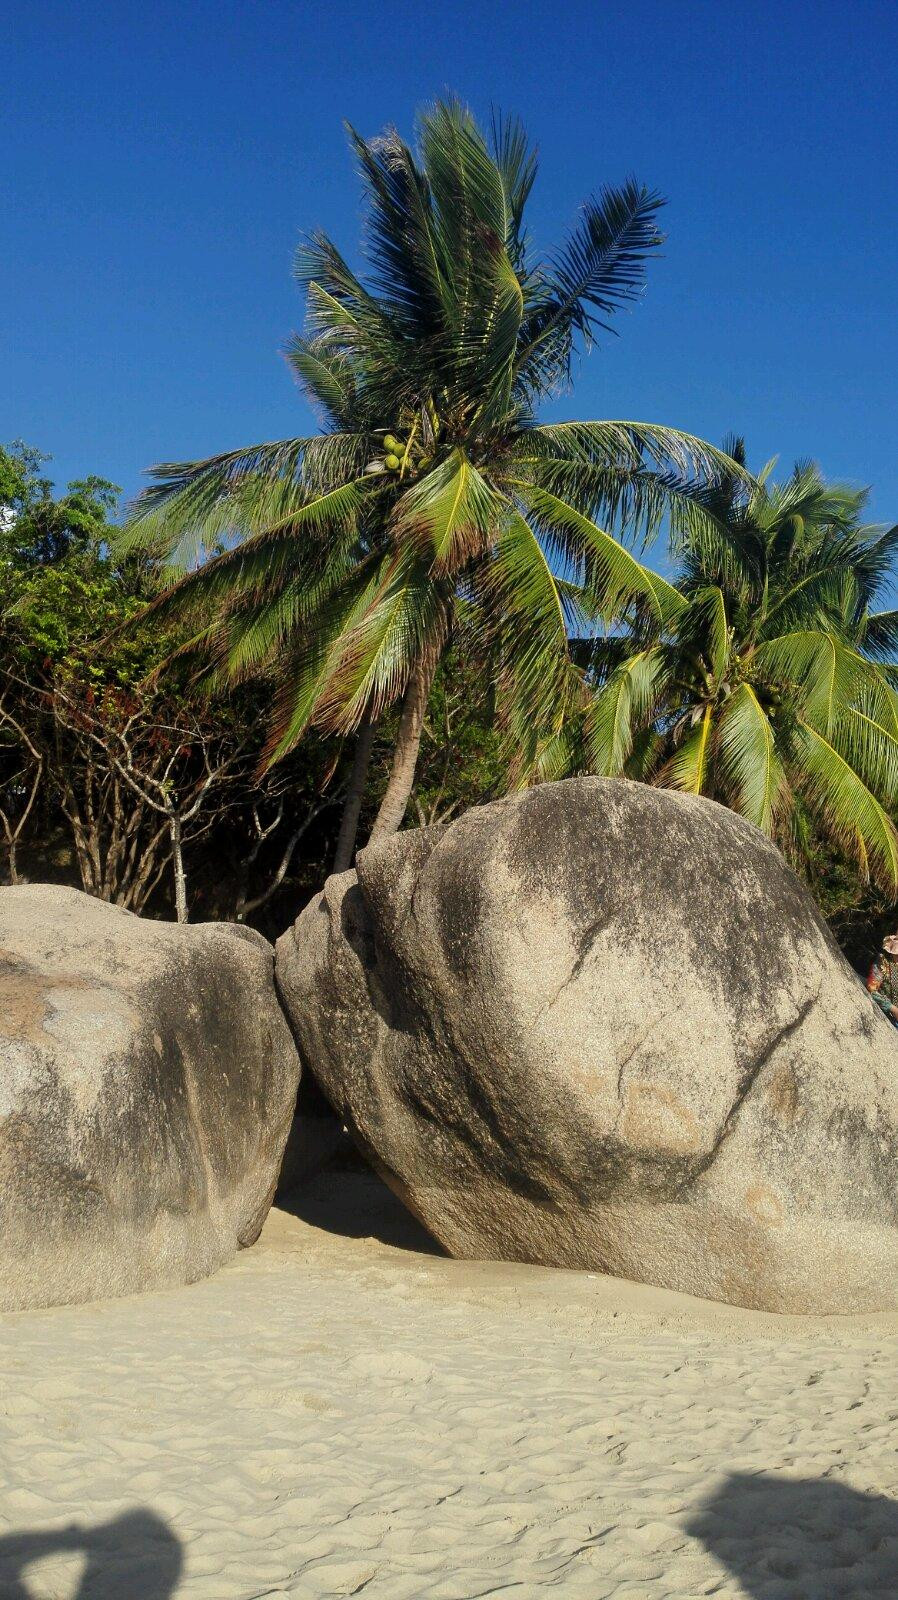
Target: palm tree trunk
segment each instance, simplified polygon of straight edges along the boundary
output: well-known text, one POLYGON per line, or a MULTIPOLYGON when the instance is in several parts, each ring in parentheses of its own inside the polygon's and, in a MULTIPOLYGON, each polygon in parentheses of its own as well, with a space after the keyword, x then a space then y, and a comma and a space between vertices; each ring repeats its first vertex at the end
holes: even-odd
POLYGON ((388 785, 370 835, 370 840, 391 835, 399 829, 404 818, 413 785, 428 699, 436 664, 428 665, 420 664, 412 671, 404 696, 393 762, 388 785))
POLYGON ((333 873, 345 871, 351 866, 355 851, 359 817, 365 789, 375 729, 374 722, 366 721, 360 725, 357 735, 352 769, 341 821, 340 829, 333 866, 333 873))

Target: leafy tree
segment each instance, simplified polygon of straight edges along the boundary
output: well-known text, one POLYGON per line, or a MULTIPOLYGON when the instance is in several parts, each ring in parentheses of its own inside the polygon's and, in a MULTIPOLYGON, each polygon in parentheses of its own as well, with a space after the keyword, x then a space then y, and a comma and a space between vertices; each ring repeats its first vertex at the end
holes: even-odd
MULTIPOLYGON (((800 463, 782 486, 769 481, 769 468, 751 490, 735 475, 723 473, 704 495, 704 515, 681 530, 675 601, 668 602, 666 623, 583 643, 582 650, 600 684, 590 706, 569 722, 563 736, 542 746, 537 767, 543 777, 579 767, 600 773, 628 775, 723 801, 806 860, 818 854, 821 832, 894 895, 898 887, 898 838, 892 817, 898 797, 898 664, 890 658, 898 642, 898 612, 874 609, 891 576, 898 533, 861 523, 866 493, 824 483, 816 466, 800 463)), ((729 440, 724 448, 742 465, 746 457, 742 440, 729 440)))
POLYGON ((324 432, 153 470, 157 482, 140 497, 126 544, 164 552, 173 580, 155 605, 159 615, 191 617, 194 650, 218 681, 266 672, 275 691, 267 755, 279 760, 309 728, 360 736, 337 865, 349 863, 374 725, 398 705, 394 759, 373 835, 400 827, 408 803, 434 675, 466 614, 466 637, 492 679, 510 750, 559 725, 584 686, 568 644, 585 619, 648 616, 665 623, 679 597, 625 548, 620 533, 703 516, 701 482, 728 463, 719 451, 673 428, 628 421, 538 423, 539 402, 569 385, 576 350, 587 349, 619 308, 641 294, 647 260, 660 242, 657 195, 631 180, 588 201, 569 240, 548 257, 535 254, 524 221, 537 163, 518 122, 498 119, 485 139, 467 110, 451 101, 420 115, 414 152, 392 129, 369 143, 350 130, 365 197, 367 279, 358 276, 326 235, 314 233, 298 252, 295 277, 307 293, 307 328, 287 351, 294 373, 323 418, 324 432))
MULTIPOLYGON (((155 670, 182 640, 176 631, 138 625, 153 574, 143 555, 119 556, 113 547, 114 486, 95 476, 75 483, 58 499, 43 469, 50 457, 20 442, 0 452, 0 838, 8 881, 21 882, 23 861, 43 874, 72 860, 84 890, 138 912, 170 901, 183 921, 192 902, 221 915, 245 920, 294 887, 298 848, 315 824, 338 804, 345 785, 334 773, 336 750, 308 740, 301 759, 285 762, 261 778, 257 774, 261 742, 258 696, 248 688, 211 703, 194 689, 186 670, 159 683, 155 670)), ((298 863, 301 884, 318 873, 314 857, 298 863)))
POLYGON ((70 482, 66 494, 54 499, 53 484, 40 469, 52 458, 20 440, 0 450, 0 567, 8 584, 13 574, 55 561, 77 550, 92 552, 109 534, 110 517, 117 505, 119 487, 96 475, 70 482))

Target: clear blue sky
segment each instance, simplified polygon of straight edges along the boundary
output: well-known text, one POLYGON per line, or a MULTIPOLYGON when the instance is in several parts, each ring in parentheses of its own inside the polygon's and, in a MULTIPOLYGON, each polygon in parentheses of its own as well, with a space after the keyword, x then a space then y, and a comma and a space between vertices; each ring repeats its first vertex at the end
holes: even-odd
POLYGON ((5 2, 2 125, 3 238, 0 247, 0 441, 20 436, 52 453, 56 482, 97 471, 135 493, 144 466, 305 431, 311 423, 277 352, 302 315, 289 264, 300 230, 322 225, 352 254, 361 231, 357 190, 341 127, 344 116, 369 136, 390 120, 409 133, 415 106, 448 87, 485 115, 492 103, 522 114, 542 154, 532 219, 538 240, 551 243, 592 188, 630 173, 667 195, 665 256, 653 263, 645 301, 618 319, 619 336, 589 358, 558 414, 664 420, 717 440, 731 427, 746 433, 752 463, 812 455, 829 475, 873 485, 875 517, 898 521, 898 140, 898 9, 892 0, 681 0, 538 0, 430 5, 250 0, 110 0, 102 5, 5 2))

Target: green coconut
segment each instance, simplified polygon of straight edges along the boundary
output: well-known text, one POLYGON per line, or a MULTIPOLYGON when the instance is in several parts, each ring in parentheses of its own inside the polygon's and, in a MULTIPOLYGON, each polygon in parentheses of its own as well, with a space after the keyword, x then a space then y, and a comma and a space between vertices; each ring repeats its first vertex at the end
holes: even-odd
POLYGON ((384 447, 387 452, 398 453, 403 449, 401 443, 393 434, 386 434, 384 440, 384 447))
POLYGON ((388 469, 392 471, 398 470, 401 464, 399 456, 394 453, 388 453, 385 457, 385 464, 388 469))

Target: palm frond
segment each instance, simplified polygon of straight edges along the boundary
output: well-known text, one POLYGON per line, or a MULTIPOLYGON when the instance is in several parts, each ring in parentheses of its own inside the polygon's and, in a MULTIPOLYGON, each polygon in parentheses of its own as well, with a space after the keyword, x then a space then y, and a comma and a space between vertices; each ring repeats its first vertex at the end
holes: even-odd
POLYGON ((880 659, 894 658, 898 652, 898 610, 893 609, 870 613, 864 616, 862 626, 862 642, 866 651, 880 659))
MULTIPOLYGON (((643 292, 647 256, 663 242, 657 224, 657 214, 663 202, 658 194, 630 180, 618 188, 608 187, 584 206, 581 220, 566 244, 553 258, 541 302, 524 322, 515 370, 525 375, 542 347, 560 330, 565 335, 573 329, 589 343, 598 327, 608 329, 608 318, 643 292)), ((567 376, 567 360, 557 376, 567 376)), ((540 370, 539 381, 545 383, 545 374, 540 370)))
POLYGON ((374 267, 379 304, 405 324, 412 338, 429 339, 440 333, 445 307, 445 277, 434 234, 432 209, 428 180, 416 164, 411 151, 392 127, 374 140, 366 141, 347 123, 347 130, 367 190, 366 231, 367 256, 374 267))
POLYGON ((718 448, 687 432, 662 425, 634 421, 594 420, 534 425, 525 430, 525 445, 550 457, 584 462, 597 466, 635 471, 649 467, 660 472, 672 472, 682 479, 708 479, 721 472, 733 473, 749 490, 755 485, 752 476, 718 448))
POLYGON ((658 626, 663 626, 675 617, 685 603, 676 589, 641 563, 615 538, 560 498, 532 485, 516 484, 516 492, 559 560, 568 563, 600 614, 609 622, 635 604, 645 609, 658 626))
POLYGON ((650 648, 630 656, 614 673, 594 697, 587 713, 585 735, 590 771, 606 776, 617 776, 623 773, 633 753, 635 740, 654 708, 658 689, 664 668, 663 656, 657 648, 650 648))
POLYGON ((754 658, 756 665, 774 681, 790 685, 799 690, 804 717, 824 735, 828 735, 842 708, 867 691, 874 691, 886 685, 875 665, 862 656, 836 634, 818 629, 803 629, 790 632, 765 641, 758 647, 754 658))
POLYGON ((832 734, 832 743, 871 790, 882 801, 893 807, 898 799, 898 725, 892 716, 888 722, 880 720, 873 705, 847 706, 841 710, 832 734))
POLYGON ((494 536, 503 503, 462 450, 456 449, 434 469, 411 486, 396 504, 391 521, 393 537, 420 543, 431 553, 433 574, 457 572, 468 562, 485 552, 494 536))
POLYGON ((774 728, 751 685, 743 682, 725 703, 719 713, 716 746, 716 766, 725 796, 734 809, 769 835, 773 835, 789 798, 787 782, 774 728))
POLYGON ((414 666, 438 661, 448 632, 450 596, 432 581, 428 562, 405 550, 386 560, 383 584, 368 608, 343 632, 341 658, 316 701, 315 722, 322 729, 344 733, 354 731, 366 717, 375 720, 403 693, 414 666))
POLYGON ((364 435, 338 433, 251 447, 193 463, 165 464, 152 469, 158 482, 140 494, 116 543, 123 552, 147 547, 174 569, 188 569, 207 552, 228 542, 263 531, 298 510, 316 490, 339 487, 363 471, 369 448, 364 435))
POLYGON ((319 606, 312 626, 293 635, 283 668, 280 673, 264 756, 269 764, 277 762, 293 749, 308 727, 314 722, 323 697, 330 689, 343 661, 345 636, 352 631, 376 603, 383 590, 388 564, 386 557, 372 555, 354 567, 319 606))
POLYGON ((321 338, 310 340, 295 334, 284 349, 287 361, 307 396, 323 411, 324 417, 329 424, 337 426, 354 423, 358 399, 353 363, 345 352, 334 348, 328 340, 321 338))
POLYGON ((709 786, 713 748, 714 720, 714 707, 709 703, 703 707, 696 708, 696 720, 670 759, 659 778, 663 786, 694 794, 705 794, 709 786))
POLYGON ((524 213, 537 173, 537 153, 530 145, 523 125, 519 119, 494 112, 491 121, 491 152, 502 181, 505 206, 505 231, 502 240, 510 251, 520 246, 524 213))
POLYGON ((265 604, 267 597, 279 602, 284 586, 289 583, 295 591, 307 590, 309 607, 315 604, 316 585, 340 580, 351 563, 364 503, 365 481, 347 484, 327 494, 309 498, 282 520, 170 582, 140 616, 153 616, 160 621, 212 615, 216 610, 226 615, 239 605, 265 604))
POLYGON ((731 634, 725 596, 719 585, 711 584, 689 593, 688 609, 683 610, 678 619, 678 635, 687 645, 692 644, 704 655, 714 679, 719 681, 724 676, 730 660, 731 634))
POLYGON ((889 816, 844 756, 816 728, 799 721, 796 759, 797 777, 824 830, 856 859, 865 877, 874 879, 890 892, 898 893, 898 835, 889 816))

